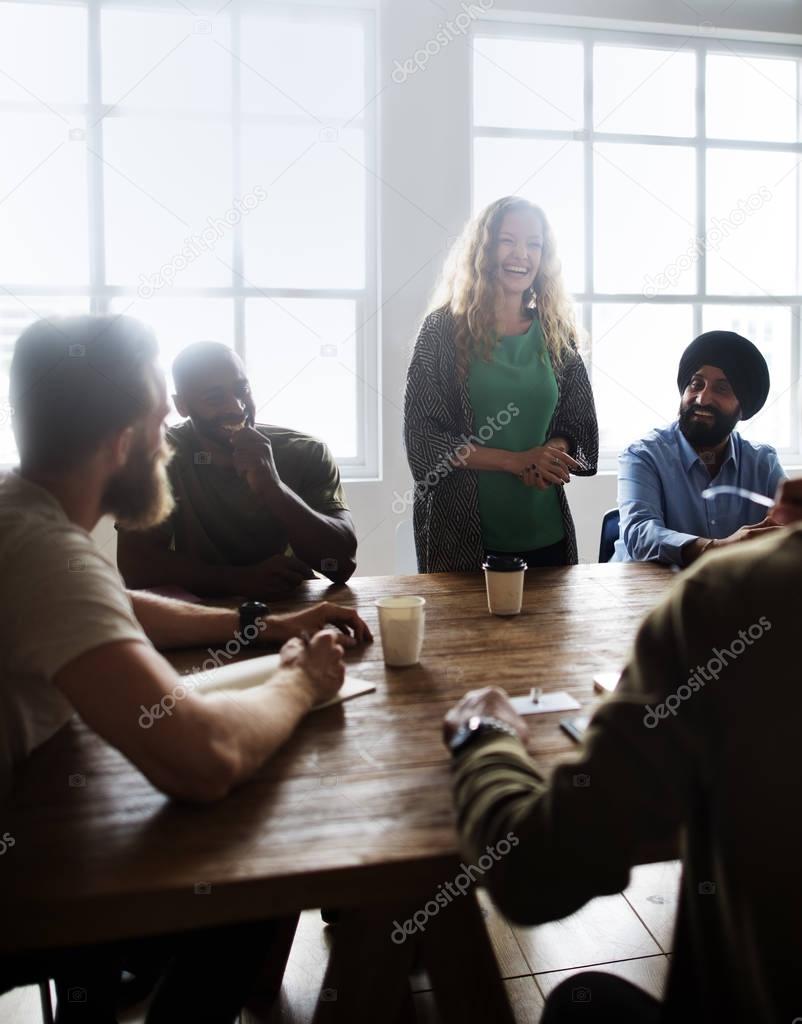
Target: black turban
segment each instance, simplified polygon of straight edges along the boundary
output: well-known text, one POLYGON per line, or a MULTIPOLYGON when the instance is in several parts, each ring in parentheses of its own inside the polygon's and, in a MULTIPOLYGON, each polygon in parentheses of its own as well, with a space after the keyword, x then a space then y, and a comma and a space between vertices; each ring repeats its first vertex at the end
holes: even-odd
POLYGON ((748 419, 757 413, 765 403, 770 389, 770 377, 767 364, 762 354, 752 342, 734 332, 724 331, 713 331, 700 335, 687 347, 680 360, 677 382, 680 393, 684 392, 694 374, 706 365, 717 367, 724 372, 741 406, 743 419, 748 419))

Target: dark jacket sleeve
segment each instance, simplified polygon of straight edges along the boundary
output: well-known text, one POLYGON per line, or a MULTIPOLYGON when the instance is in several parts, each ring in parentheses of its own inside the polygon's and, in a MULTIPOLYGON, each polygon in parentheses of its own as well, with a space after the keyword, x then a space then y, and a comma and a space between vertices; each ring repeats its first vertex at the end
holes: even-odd
POLYGON ((576 472, 576 476, 593 476, 597 470, 599 441, 595 404, 589 378, 583 361, 577 350, 573 349, 567 354, 559 372, 560 388, 560 397, 549 431, 550 437, 563 437, 569 442, 571 455, 581 463, 582 469, 576 472))
POLYGON ((467 442, 464 432, 460 432, 456 380, 445 381, 441 370, 443 346, 450 342, 450 319, 445 313, 438 312, 428 315, 421 326, 407 374, 404 404, 404 435, 407 457, 415 483, 423 482, 431 472, 443 477, 450 472, 452 459, 467 442))

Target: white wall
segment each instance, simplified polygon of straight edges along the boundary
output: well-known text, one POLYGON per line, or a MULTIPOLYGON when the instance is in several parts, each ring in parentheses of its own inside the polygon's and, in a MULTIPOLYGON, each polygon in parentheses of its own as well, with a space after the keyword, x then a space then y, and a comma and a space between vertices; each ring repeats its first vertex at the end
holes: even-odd
MULTIPOLYGON (((435 35, 440 25, 463 10, 458 0, 378 0, 379 88, 379 149, 370 166, 379 179, 380 259, 379 327, 382 350, 380 404, 383 427, 381 480, 347 483, 346 492, 355 518, 359 540, 358 573, 368 575, 393 573, 395 564, 395 530, 402 517, 392 512, 394 494, 402 494, 412 485, 401 442, 401 408, 405 370, 415 335, 449 244, 470 214, 470 51, 468 38, 457 37, 432 58, 426 67, 399 84, 391 76, 396 60, 403 62, 435 35)), ((707 25, 722 30, 802 34, 802 0, 739 0, 720 15, 726 0, 511 0, 491 7, 492 17, 601 17, 656 24, 707 25)), ((581 560, 592 561, 597 558, 599 530, 604 511, 615 505, 616 477, 608 472, 590 480, 573 480, 568 493, 577 527, 581 560)), ((108 552, 113 550, 113 537, 101 527, 108 552)))
POLYGON ((433 36, 444 17, 441 9, 426 0, 383 4, 379 14, 380 106, 379 175, 386 184, 380 186, 380 284, 382 357, 383 481, 352 483, 347 488, 360 542, 357 572, 368 575, 390 573, 394 570, 394 535, 400 518, 392 509, 394 493, 403 494, 412 485, 401 441, 401 410, 406 367, 416 333, 434 283, 453 236, 458 233, 470 210, 470 108, 468 91, 469 51, 465 38, 456 39, 424 68, 401 84, 391 81, 396 59, 402 62, 433 36))

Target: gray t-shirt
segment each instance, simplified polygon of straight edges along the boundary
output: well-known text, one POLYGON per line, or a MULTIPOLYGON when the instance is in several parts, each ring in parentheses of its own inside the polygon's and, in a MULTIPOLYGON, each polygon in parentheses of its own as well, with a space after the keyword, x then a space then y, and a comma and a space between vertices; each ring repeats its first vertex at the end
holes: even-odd
POLYGON ((0 475, 0 649, 4 653, 0 665, 0 798, 10 787, 14 768, 69 720, 74 709, 53 683, 54 675, 77 657, 107 643, 128 640, 148 641, 133 613, 131 603, 116 568, 102 555, 89 533, 69 520, 59 502, 47 491, 12 472, 0 475))

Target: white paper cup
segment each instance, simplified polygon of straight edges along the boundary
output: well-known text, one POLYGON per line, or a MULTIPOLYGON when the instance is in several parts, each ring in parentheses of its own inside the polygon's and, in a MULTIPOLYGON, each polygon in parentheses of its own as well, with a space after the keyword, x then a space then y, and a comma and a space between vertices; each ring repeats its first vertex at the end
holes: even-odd
POLYGON ((375 603, 378 608, 380 631, 385 663, 389 666, 398 667, 413 665, 419 663, 424 637, 424 614, 425 598, 418 596, 395 596, 380 598, 375 603))
POLYGON ((490 613, 499 616, 512 616, 521 613, 524 578, 527 566, 524 560, 515 556, 500 556, 488 555, 483 564, 485 575, 488 608, 490 613))

